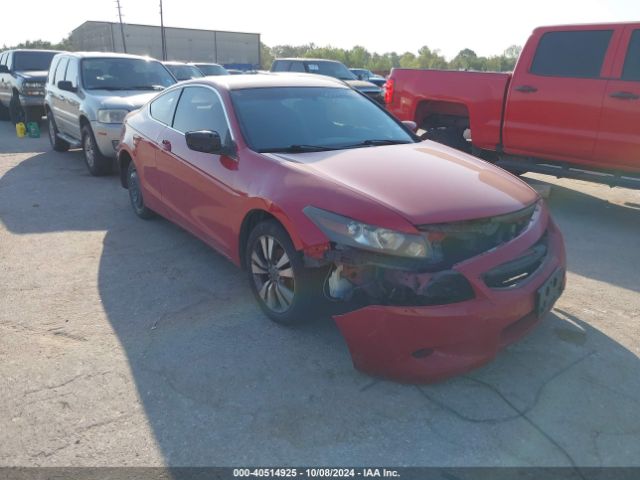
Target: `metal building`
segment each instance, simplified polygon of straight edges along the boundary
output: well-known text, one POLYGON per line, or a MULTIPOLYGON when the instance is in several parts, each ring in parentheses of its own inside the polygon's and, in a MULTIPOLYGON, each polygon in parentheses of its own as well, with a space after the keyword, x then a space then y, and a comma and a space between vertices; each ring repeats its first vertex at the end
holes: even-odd
MULTIPOLYGON (((244 65, 248 68, 260 68, 260 34, 181 28, 165 27, 167 60, 202 62, 212 62, 232 66, 244 65)), ((87 21, 72 31, 70 39, 73 49, 79 51, 101 51, 124 52, 120 24, 115 22, 87 21)), ((162 47, 161 30, 159 26, 132 24, 124 24, 124 34, 127 53, 150 56, 158 59, 162 59, 162 47)))

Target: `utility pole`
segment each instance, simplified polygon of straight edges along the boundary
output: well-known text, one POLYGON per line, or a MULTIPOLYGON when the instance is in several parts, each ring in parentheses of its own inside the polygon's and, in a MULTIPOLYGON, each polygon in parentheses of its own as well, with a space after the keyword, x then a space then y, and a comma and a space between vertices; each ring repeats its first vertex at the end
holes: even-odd
POLYGON ((127 53, 126 43, 125 38, 124 27, 122 19, 122 14, 121 9, 120 0, 116 0, 116 1, 118 12, 120 27, 122 40, 123 50, 124 53, 127 53))
POLYGON ((161 33, 162 55, 162 60, 166 61, 167 59, 167 50, 165 32, 163 18, 163 11, 162 0, 159 1, 160 9, 160 13, 161 33))

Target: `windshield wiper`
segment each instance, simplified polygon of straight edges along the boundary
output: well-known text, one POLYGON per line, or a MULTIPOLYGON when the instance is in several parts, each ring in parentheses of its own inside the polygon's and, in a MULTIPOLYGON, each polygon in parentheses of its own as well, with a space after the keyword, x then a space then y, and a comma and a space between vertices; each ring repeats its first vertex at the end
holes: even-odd
POLYGON ((311 152, 326 151, 330 151, 338 149, 337 147, 331 147, 316 145, 294 144, 286 147, 280 147, 266 148, 258 150, 258 153, 298 153, 311 152))
POLYGON ((401 140, 381 139, 368 139, 359 143, 345 146, 341 148, 355 148, 363 146, 377 146, 390 145, 403 144, 414 143, 410 141, 401 140))

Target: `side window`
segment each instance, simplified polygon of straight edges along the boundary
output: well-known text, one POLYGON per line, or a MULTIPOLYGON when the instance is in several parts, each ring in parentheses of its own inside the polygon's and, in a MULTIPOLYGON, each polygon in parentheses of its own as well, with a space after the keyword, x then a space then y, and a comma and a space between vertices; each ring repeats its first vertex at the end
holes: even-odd
POLYGON ((5 59, 5 63, 10 71, 13 67, 13 52, 9 51, 11 52, 7 52, 7 55, 5 59))
POLYGON ((171 125, 177 101, 180 95, 181 89, 177 89, 160 96, 150 104, 150 115, 158 121, 166 125, 171 125))
POLYGON ((61 57, 54 57, 54 58, 51 64, 48 74, 48 80, 49 84, 54 85, 54 79, 57 66, 61 59, 61 57))
POLYGON ((78 87, 78 58, 69 58, 68 65, 64 79, 70 82, 74 88, 78 87))
POLYGON ((305 72, 305 68, 303 63, 301 62, 292 62, 291 64, 290 71, 297 72, 305 72))
POLYGON ((632 34, 627 53, 622 75, 622 80, 633 81, 640 81, 640 30, 634 30, 632 34))
POLYGON ((68 57, 63 57, 65 58, 61 58, 56 69, 53 81, 54 85, 56 85, 57 87, 58 82, 63 80, 68 62, 68 57))
POLYGON ((599 78, 604 60, 613 32, 612 30, 593 30, 585 31, 548 32, 543 35, 539 43, 531 68, 531 73, 536 75, 581 78, 599 78))
POLYGON ((6 65, 6 58, 8 54, 6 53, 8 52, 3 52, 5 53, 0 54, 0 65, 6 65))
POLYGON ((221 101, 216 93, 209 88, 201 87, 188 87, 184 89, 177 106, 173 124, 173 128, 183 133, 191 131, 206 130, 217 131, 224 142, 228 140, 229 132, 228 126, 221 101))

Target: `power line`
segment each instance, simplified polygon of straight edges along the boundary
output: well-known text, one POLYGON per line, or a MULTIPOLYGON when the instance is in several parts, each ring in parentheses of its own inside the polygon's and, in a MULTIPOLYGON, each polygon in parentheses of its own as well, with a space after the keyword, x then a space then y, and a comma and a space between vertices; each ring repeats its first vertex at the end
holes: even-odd
POLYGON ((120 26, 122 40, 123 50, 124 53, 127 53, 126 43, 125 39, 124 26, 122 18, 122 13, 121 9, 120 0, 116 0, 117 7, 120 26))

